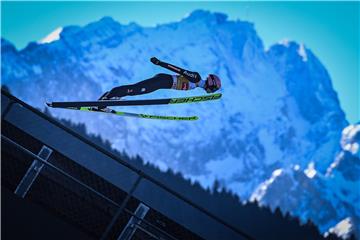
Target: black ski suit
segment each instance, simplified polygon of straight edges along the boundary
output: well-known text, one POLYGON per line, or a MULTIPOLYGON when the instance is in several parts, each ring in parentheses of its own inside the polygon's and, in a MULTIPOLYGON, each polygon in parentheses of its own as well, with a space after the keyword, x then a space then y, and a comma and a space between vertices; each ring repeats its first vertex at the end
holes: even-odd
POLYGON ((155 58, 151 58, 151 62, 155 64, 155 65, 159 65, 172 71, 177 73, 179 75, 173 75, 162 73, 156 75, 151 78, 147 79, 131 85, 125 85, 116 87, 109 91, 105 96, 109 99, 113 97, 121 97, 126 96, 139 95, 149 93, 161 89, 168 89, 187 90, 204 85, 200 83, 201 79, 199 73, 186 70, 161 61, 155 58))

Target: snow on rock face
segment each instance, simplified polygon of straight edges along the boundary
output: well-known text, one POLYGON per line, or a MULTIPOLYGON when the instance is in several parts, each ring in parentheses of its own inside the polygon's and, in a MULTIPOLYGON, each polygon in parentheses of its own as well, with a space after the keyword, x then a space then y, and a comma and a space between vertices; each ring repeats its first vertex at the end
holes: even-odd
MULTIPOLYGON (((158 73, 167 71, 151 64, 149 58, 153 56, 191 70, 197 70, 204 78, 209 72, 221 76, 223 98, 219 101, 189 105, 129 107, 129 111, 152 114, 175 115, 198 115, 200 120, 193 122, 156 121, 114 117, 103 114, 92 114, 51 108, 51 114, 85 124, 90 132, 97 133, 110 140, 114 147, 134 156, 138 154, 146 160, 164 168, 168 167, 181 172, 188 177, 199 181, 205 186, 210 186, 214 179, 218 179, 229 188, 238 193, 243 200, 249 199, 255 190, 273 174, 283 170, 268 187, 262 198, 266 204, 278 204, 285 209, 291 209, 293 213, 305 217, 314 215, 320 206, 308 209, 305 215, 295 209, 300 205, 288 205, 299 192, 305 193, 301 198, 308 201, 314 196, 307 192, 307 186, 313 186, 312 193, 324 185, 300 184, 304 182, 313 182, 326 172, 338 149, 338 142, 343 128, 347 123, 327 71, 310 50, 291 41, 284 45, 276 44, 266 51, 252 23, 237 20, 230 22, 224 14, 199 10, 192 13, 181 21, 144 28, 134 23, 122 25, 108 16, 85 26, 64 26, 58 40, 45 44, 32 43, 19 52, 7 40, 2 40, 2 80, 15 95, 36 107, 43 107, 44 100, 94 100, 105 91, 117 85, 133 83, 158 73), (277 181, 283 181, 289 186, 300 186, 297 190, 289 194, 281 201, 275 198, 269 198, 268 192, 277 181), (288 176, 287 167, 296 165, 298 169, 306 169, 312 161, 316 174, 312 179, 297 170, 298 177, 288 176)), ((186 96, 204 94, 203 90, 198 89, 191 91, 162 90, 143 96, 125 98, 150 98, 186 96)), ((330 203, 325 212, 328 218, 338 216, 337 211, 351 211, 347 209, 333 208, 330 203)), ((331 200, 331 195, 325 195, 331 200)))
POLYGON ((329 229, 329 230, 325 235, 326 237, 329 233, 333 233, 337 235, 343 237, 341 238, 346 239, 350 237, 350 234, 353 227, 353 223, 352 223, 350 218, 345 218, 345 219, 341 221, 333 227, 329 229))
POLYGON ((312 161, 306 170, 302 171, 297 167, 284 169, 278 177, 274 178, 274 174, 267 180, 260 184, 254 192, 251 199, 259 201, 263 205, 269 205, 273 208, 280 206, 284 210, 301 217, 304 222, 309 219, 315 222, 323 232, 332 232, 344 237, 349 236, 352 231, 359 237, 360 235, 360 207, 358 203, 360 202, 360 159, 357 151, 354 151, 355 146, 360 143, 360 124, 350 125, 343 130, 340 143, 342 148, 338 153, 325 174, 317 173, 312 161))
POLYGON ((309 178, 313 178, 316 174, 317 173, 315 168, 314 166, 314 162, 310 162, 307 169, 304 170, 305 175, 309 178))
POLYGON ((344 151, 348 151, 349 152, 353 155, 360 157, 359 145, 360 137, 360 125, 350 125, 344 129, 342 133, 341 146, 344 151))
POLYGON ((54 30, 54 31, 49 34, 44 38, 40 40, 40 43, 49 43, 54 41, 59 40, 60 36, 60 34, 62 31, 62 27, 59 27, 54 30))
POLYGON ((250 198, 250 201, 257 201, 261 203, 261 201, 266 193, 269 186, 282 174, 283 170, 281 169, 275 169, 277 170, 273 171, 272 175, 269 179, 264 182, 255 190, 250 198))
POLYGON ((274 67, 285 81, 287 91, 295 100, 301 117, 312 125, 305 137, 312 143, 321 142, 322 146, 313 145, 308 147, 315 147, 318 149, 308 149, 309 158, 315 163, 321 172, 325 172, 328 166, 332 161, 338 147, 338 140, 342 134, 340 130, 347 125, 344 114, 340 107, 336 92, 333 89, 329 75, 324 67, 309 49, 305 49, 305 47, 294 42, 288 42, 286 46, 279 44, 272 46, 268 52, 268 56, 274 67), (304 61, 305 55, 306 52, 306 61, 304 61))

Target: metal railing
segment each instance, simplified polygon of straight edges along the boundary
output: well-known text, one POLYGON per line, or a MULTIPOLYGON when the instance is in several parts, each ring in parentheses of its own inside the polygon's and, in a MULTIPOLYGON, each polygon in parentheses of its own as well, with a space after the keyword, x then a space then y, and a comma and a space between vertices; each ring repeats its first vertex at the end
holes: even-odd
MULTIPOLYGON (((18 99, 7 92, 3 90, 1 92, 11 100, 7 110, 2 116, 2 120, 4 120, 9 110, 13 105, 14 102, 18 103, 25 107, 29 110, 45 119, 56 126, 90 146, 107 156, 121 164, 136 173, 137 173, 140 179, 144 178, 181 200, 218 222, 237 233, 246 239, 253 240, 254 238, 248 234, 238 228, 231 225, 207 210, 183 196, 178 193, 154 178, 148 175, 121 159, 113 153, 99 146, 77 133, 66 127, 60 123, 37 109, 18 99)), ((64 175, 77 182, 87 188, 91 188, 55 166, 45 161, 45 164, 55 169, 57 169, 64 175)), ((24 151, 40 161, 44 162, 44 161, 36 155, 25 148, 20 146, 24 151)), ((100 193, 97 193, 102 195, 106 199, 110 201, 118 207, 121 207, 118 204, 100 193)), ((19 145, 10 139, 2 135, 2 139, 13 142, 14 144, 19 145)))
MULTIPOLYGON (((139 220, 139 222, 144 222, 145 224, 158 231, 170 238, 170 239, 177 240, 177 239, 161 229, 147 221, 137 216, 129 210, 125 208, 131 196, 131 192, 129 192, 126 198, 122 201, 121 205, 86 184, 67 173, 53 164, 47 161, 14 141, 7 137, 1 134, 1 139, 6 142, 12 145, 21 151, 39 161, 43 164, 51 168, 67 178, 93 193, 118 208, 118 212, 114 215, 113 220, 108 226, 106 230, 100 239, 106 239, 108 236, 116 220, 123 211, 135 218, 139 220)), ((139 177, 132 187, 134 190, 142 178, 139 175, 139 177)))

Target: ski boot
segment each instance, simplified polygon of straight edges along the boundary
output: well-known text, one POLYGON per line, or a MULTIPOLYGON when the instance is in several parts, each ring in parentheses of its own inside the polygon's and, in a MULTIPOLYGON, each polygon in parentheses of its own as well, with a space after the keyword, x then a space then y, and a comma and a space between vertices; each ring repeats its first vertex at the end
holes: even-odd
MULTIPOLYGON (((109 92, 105 92, 98 100, 98 101, 111 100, 119 100, 122 98, 120 97, 113 97, 109 98, 106 96, 108 96, 110 92, 108 91, 109 92)), ((91 107, 91 110, 105 112, 110 113, 115 112, 115 111, 107 107, 102 107, 98 106, 100 107, 91 107)))

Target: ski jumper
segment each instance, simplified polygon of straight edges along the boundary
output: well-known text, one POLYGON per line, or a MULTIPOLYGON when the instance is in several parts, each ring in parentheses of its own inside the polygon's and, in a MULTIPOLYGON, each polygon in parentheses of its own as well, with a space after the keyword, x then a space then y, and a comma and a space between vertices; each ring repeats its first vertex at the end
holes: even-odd
POLYGON ((144 80, 134 84, 128 85, 124 85, 113 88, 102 96, 110 99, 114 97, 118 97, 138 95, 145 94, 161 89, 191 90, 197 87, 202 87, 208 92, 213 92, 219 89, 219 84, 215 86, 208 83, 209 80, 201 80, 201 76, 196 72, 189 71, 161 61, 154 57, 151 58, 151 62, 162 67, 166 68, 178 74, 177 75, 173 75, 162 73, 156 75, 151 78, 144 80))

